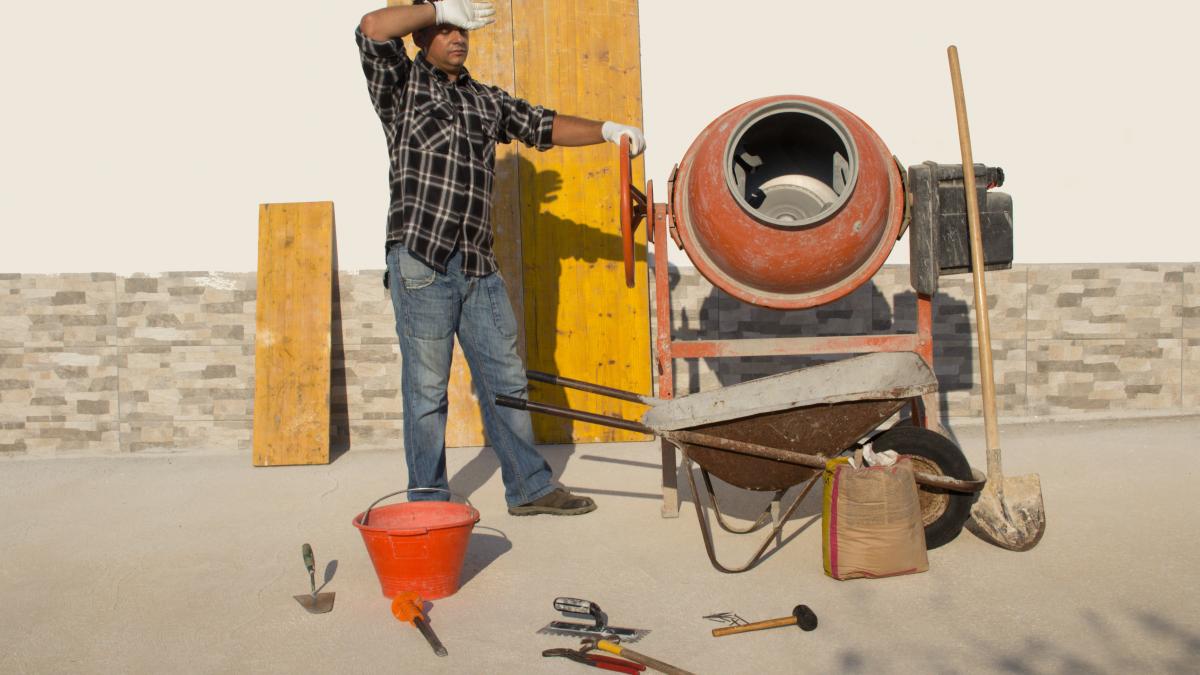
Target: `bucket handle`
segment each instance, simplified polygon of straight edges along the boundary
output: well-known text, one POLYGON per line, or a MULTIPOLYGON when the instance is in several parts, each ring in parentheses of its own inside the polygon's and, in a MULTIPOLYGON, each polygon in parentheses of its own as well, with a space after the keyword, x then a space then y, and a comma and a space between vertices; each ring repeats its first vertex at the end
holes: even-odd
POLYGON ((367 526, 371 509, 379 503, 386 499, 402 494, 413 492, 443 492, 453 497, 457 497, 463 500, 463 502, 474 510, 478 511, 470 502, 468 498, 459 496, 445 489, 439 488, 426 487, 422 488, 413 488, 394 492, 383 496, 374 501, 365 511, 360 521, 360 525, 367 526))

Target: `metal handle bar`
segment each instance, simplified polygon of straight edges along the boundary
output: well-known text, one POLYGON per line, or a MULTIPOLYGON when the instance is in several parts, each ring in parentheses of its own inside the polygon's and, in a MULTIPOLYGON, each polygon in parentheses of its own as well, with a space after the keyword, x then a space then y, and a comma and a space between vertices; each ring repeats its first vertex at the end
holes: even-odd
POLYGON ((656 432, 648 426, 632 421, 617 417, 608 416, 539 403, 504 395, 497 395, 495 402, 498 406, 513 408, 576 420, 631 431, 654 435, 656 432))
POLYGON ((360 522, 361 526, 367 526, 371 510, 380 502, 394 496, 411 492, 443 492, 453 497, 457 497, 473 509, 478 510, 470 503, 468 498, 457 495, 445 489, 439 488, 413 488, 402 490, 391 493, 377 499, 366 509, 360 522))
POLYGON ((647 396, 624 390, 603 386, 539 371, 529 370, 527 376, 529 380, 565 387, 627 401, 649 405, 655 405, 663 401, 659 398, 647 396))

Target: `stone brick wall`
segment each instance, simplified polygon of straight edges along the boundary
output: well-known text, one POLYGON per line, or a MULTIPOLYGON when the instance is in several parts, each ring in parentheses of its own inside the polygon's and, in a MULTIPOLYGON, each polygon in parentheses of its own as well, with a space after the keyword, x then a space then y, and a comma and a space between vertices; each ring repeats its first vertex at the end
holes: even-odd
MULTIPOLYGON (((250 450, 254 389, 255 273, 173 272, 155 275, 72 274, 64 275, 0 275, 0 455, 108 454, 159 449, 250 450)), ((400 447, 399 358, 390 303, 380 281, 381 272, 340 273, 333 340, 332 444, 335 450, 350 447, 400 447)))
MULTIPOLYGON (((988 273, 988 291, 999 408, 1007 415, 1023 417, 1084 414, 1117 415, 1138 411, 1200 412, 1200 266, 1193 264, 1115 264, 1111 265, 1036 265, 988 273)), ((873 280, 842 300, 813 310, 782 312, 751 307, 714 288, 692 268, 673 269, 672 316, 676 337, 700 339, 871 334, 915 331, 916 305, 906 266, 886 266, 873 280)), ((948 418, 981 416, 971 276, 942 277, 934 305, 935 367, 940 383, 941 415, 948 418)), ((780 372, 822 360, 810 357, 702 359, 675 362, 677 396, 780 372)))
MULTIPOLYGON (((255 274, 247 273, 173 272, 154 275, 73 274, 43 275, 0 274, 0 455, 111 454, 159 449, 250 450, 254 387, 255 274)), ((1085 414, 1108 416, 1147 411, 1200 413, 1200 264, 1136 265, 1029 265, 988 275, 999 405, 1010 416, 1085 414)), ((333 341, 333 448, 400 448, 399 356, 391 308, 378 271, 344 272, 338 278, 333 341)), ((678 338, 720 338, 887 333, 915 329, 915 300, 907 281, 907 267, 885 267, 871 282, 837 303, 809 311, 783 312, 753 308, 717 291, 692 268, 672 269, 673 324, 678 338)), ((935 304, 935 357, 945 418, 980 415, 969 276, 943 278, 935 304)), ((726 385, 813 363, 814 358, 790 357, 676 361, 677 394, 726 385)))

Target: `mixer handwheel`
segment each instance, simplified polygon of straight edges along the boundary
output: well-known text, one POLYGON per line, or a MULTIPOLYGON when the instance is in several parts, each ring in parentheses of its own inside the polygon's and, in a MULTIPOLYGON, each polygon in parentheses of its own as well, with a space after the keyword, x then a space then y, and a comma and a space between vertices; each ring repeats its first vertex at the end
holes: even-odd
MULTIPOLYGON (((634 234, 638 226, 647 215, 649 201, 646 195, 632 185, 632 171, 628 137, 623 135, 620 139, 620 151, 619 170, 620 190, 619 201, 625 275, 627 287, 633 288, 635 284, 634 273, 634 234)), ((648 187, 648 193, 653 188, 648 187)))

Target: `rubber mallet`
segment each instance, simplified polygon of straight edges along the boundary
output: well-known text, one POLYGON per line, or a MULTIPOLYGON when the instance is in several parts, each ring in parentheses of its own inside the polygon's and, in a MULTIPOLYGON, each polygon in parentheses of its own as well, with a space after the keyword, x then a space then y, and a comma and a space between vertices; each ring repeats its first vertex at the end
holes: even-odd
POLYGON ((717 637, 784 626, 797 625, 802 631, 813 631, 817 626, 818 620, 814 612, 807 605, 797 605, 793 610, 791 616, 751 623, 743 625, 712 629, 712 636, 717 637))

